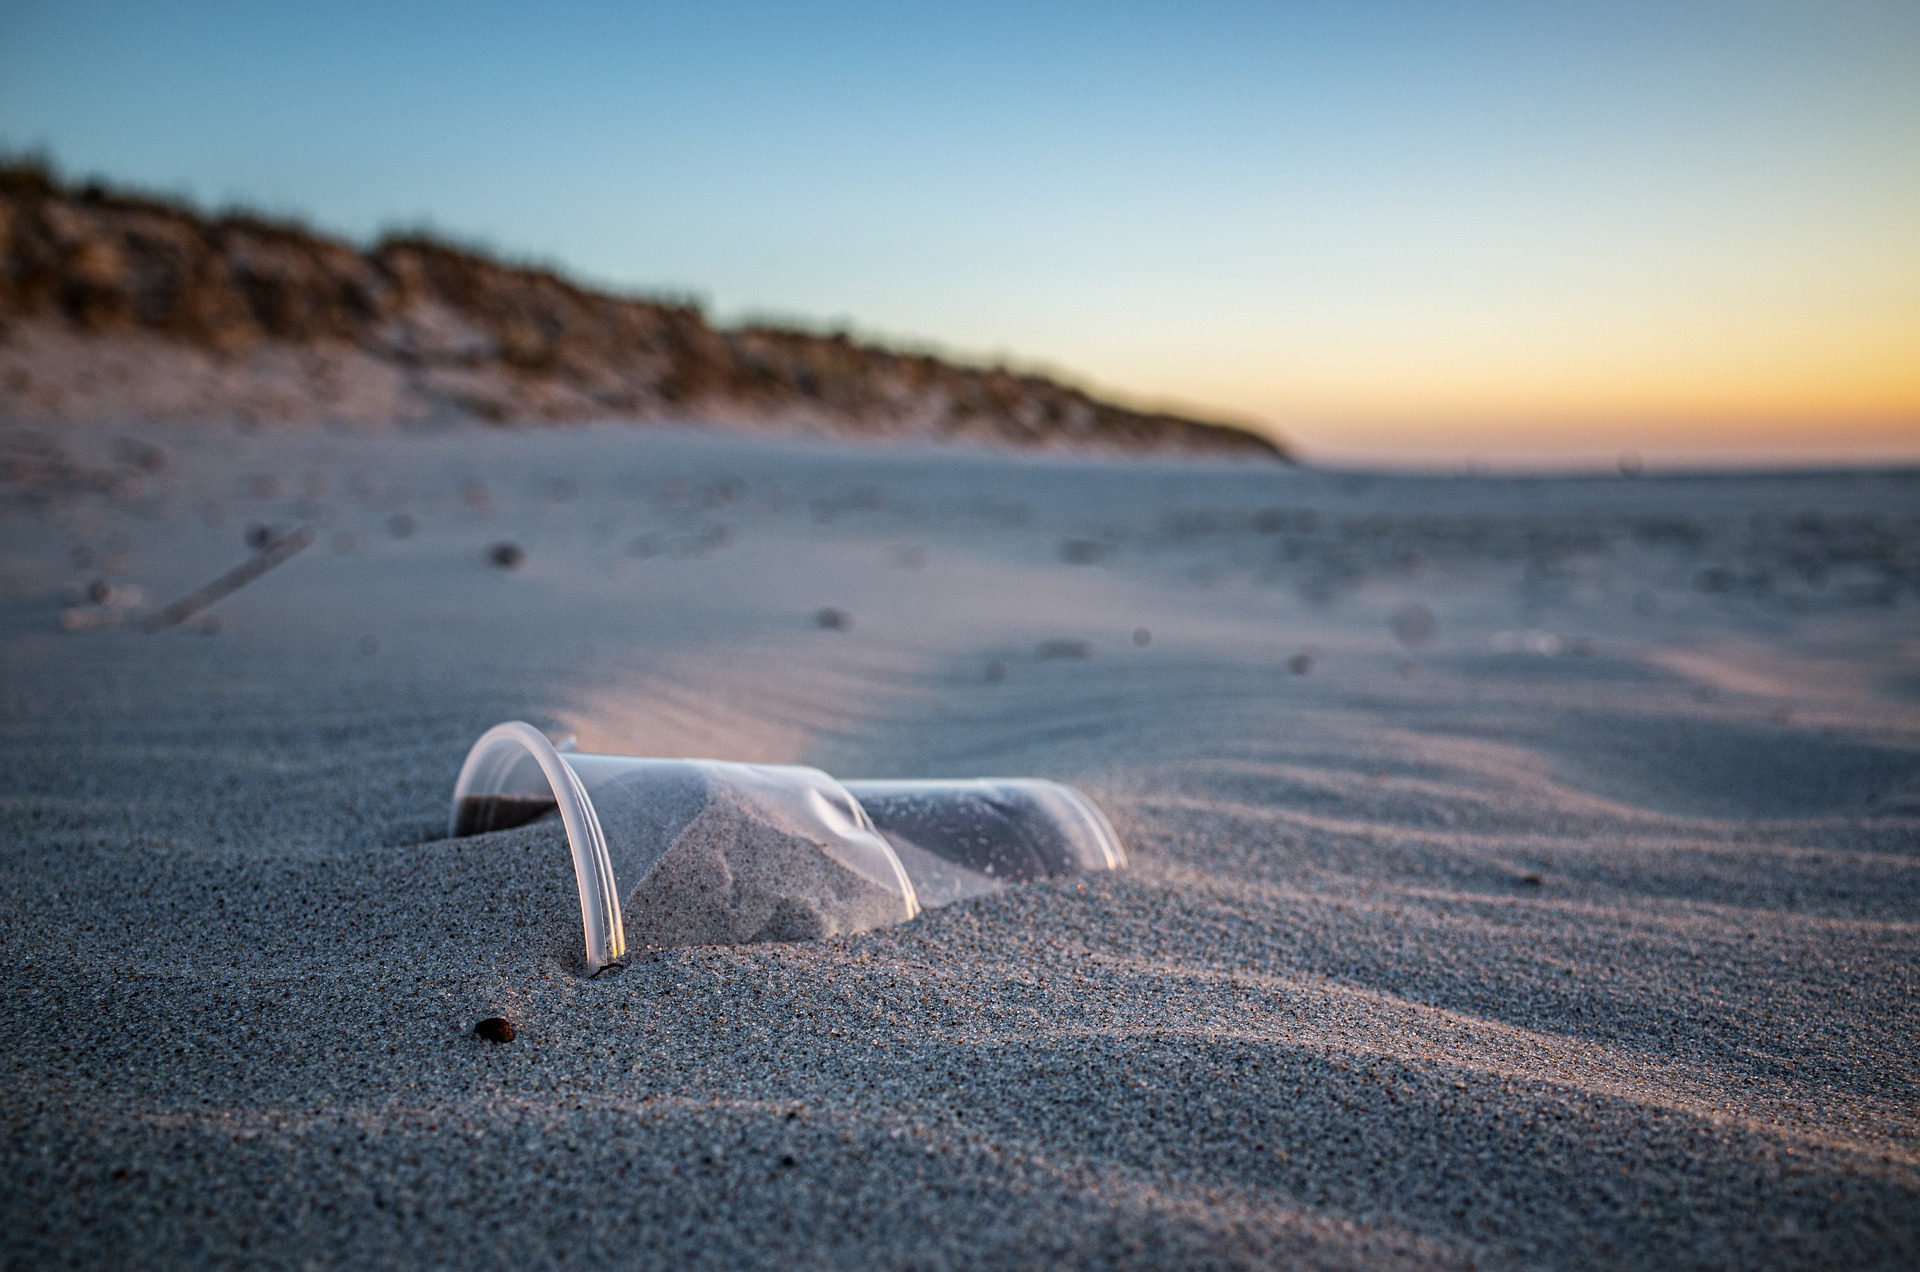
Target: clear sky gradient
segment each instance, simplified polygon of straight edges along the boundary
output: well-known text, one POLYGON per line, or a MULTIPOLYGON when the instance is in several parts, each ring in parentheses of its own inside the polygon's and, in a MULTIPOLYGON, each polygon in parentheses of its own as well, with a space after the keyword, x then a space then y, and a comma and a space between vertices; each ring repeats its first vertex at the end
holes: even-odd
POLYGON ((1262 423, 1330 462, 1604 464, 1631 450, 1652 463, 1920 458, 1920 3, 1915 0, 1074 4, 173 4, 0 0, 0 141, 47 149, 68 172, 290 214, 357 238, 420 223, 608 285, 696 293, 720 320, 771 314, 956 353, 1049 368, 1116 395, 1262 423))

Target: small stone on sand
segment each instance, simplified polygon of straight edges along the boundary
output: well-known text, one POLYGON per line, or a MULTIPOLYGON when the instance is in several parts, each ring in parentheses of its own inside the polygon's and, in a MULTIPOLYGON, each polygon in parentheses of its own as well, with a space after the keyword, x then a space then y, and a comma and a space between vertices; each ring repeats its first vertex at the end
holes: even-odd
POLYGON ((1432 610, 1420 602, 1409 602, 1396 608, 1389 618, 1389 626, 1396 640, 1405 648, 1416 649, 1430 642, 1438 632, 1438 621, 1432 610))
POLYGON ((507 1043, 513 1041, 516 1035, 516 1031, 512 1023, 505 1017, 491 1017, 480 1020, 474 1028, 474 1033, 482 1038, 495 1043, 507 1043))

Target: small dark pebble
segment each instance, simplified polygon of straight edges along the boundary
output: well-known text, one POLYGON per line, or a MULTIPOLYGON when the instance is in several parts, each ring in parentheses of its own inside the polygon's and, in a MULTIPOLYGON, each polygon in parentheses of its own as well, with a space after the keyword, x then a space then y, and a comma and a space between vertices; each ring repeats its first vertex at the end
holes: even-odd
POLYGON ((780 1160, 780 1166, 784 1168, 794 1168, 797 1164, 797 1160, 794 1155, 790 1154, 783 1154, 780 1160))
POLYGON ((115 457, 121 462, 150 473, 164 472, 170 465, 169 457, 164 450, 151 444, 128 438, 116 439, 114 447, 115 457))
POLYGON ((819 610, 816 615, 816 622, 821 628, 831 630, 844 630, 851 626, 851 616, 846 612, 837 608, 827 607, 819 610))
POLYGON ((1418 602, 1409 602, 1396 608, 1390 616, 1389 625, 1396 640, 1407 649, 1415 649, 1432 641, 1438 631, 1438 620, 1432 610, 1418 602))
POLYGON ((248 527, 245 536, 246 544, 257 551, 263 551, 273 546, 279 540, 279 534, 272 526, 256 523, 248 527))
POLYGON ((1150 630, 1144 627, 1135 629, 1132 639, 1135 646, 1144 648, 1150 644, 1152 638, 1150 630))
POLYGON ((493 1017, 479 1020, 473 1032, 482 1038, 495 1043, 506 1043, 514 1040, 516 1032, 512 1023, 504 1017, 493 1017))
POLYGON ((1533 873, 1526 873, 1521 876, 1520 882, 1524 885, 1530 887, 1537 887, 1542 886, 1543 880, 1540 875, 1533 873))
POLYGON ((103 579, 97 579, 88 586, 87 595, 90 600, 97 604, 107 604, 113 600, 116 591, 111 584, 103 579))
POLYGON ((510 542, 499 542, 488 548, 487 559, 493 566, 503 569, 515 569, 525 560, 525 551, 520 545, 510 542))
POLYGON ((1312 655, 1305 653, 1297 653, 1288 659, 1287 666, 1290 673, 1296 675, 1305 675, 1311 670, 1314 661, 1312 655))

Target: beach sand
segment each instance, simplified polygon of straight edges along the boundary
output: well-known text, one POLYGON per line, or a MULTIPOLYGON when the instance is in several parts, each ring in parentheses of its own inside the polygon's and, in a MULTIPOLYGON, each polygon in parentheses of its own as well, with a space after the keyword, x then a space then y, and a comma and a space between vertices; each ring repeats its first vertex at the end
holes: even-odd
POLYGON ((1367 476, 1228 462, 1126 461, 806 443, 633 427, 380 433, 66 428, 8 435, 0 491, 0 870, 0 1194, 6 1267, 645 1266, 1913 1266, 1920 1261, 1920 474, 1568 479, 1367 476), (1132 853, 1129 871, 1012 888, 853 937, 641 952, 623 973, 585 980, 570 864, 545 826, 444 839, 453 776, 480 731, 511 718, 577 733, 584 750, 815 764, 842 778, 1037 775, 1074 783, 1101 802, 1132 853), (151 636, 131 624, 304 525, 315 543, 201 615, 151 636), (492 1015, 518 1030, 504 1045, 473 1034, 492 1015))

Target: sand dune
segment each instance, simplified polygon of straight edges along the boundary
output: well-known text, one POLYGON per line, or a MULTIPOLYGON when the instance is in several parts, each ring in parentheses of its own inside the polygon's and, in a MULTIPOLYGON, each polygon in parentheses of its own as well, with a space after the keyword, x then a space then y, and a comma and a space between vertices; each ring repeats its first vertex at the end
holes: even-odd
POLYGON ((1920 1256, 1915 968, 1920 919, 1920 521, 1913 474, 1602 481, 1387 478, 1221 462, 1072 460, 584 427, 562 433, 377 434, 76 429, 13 447, 0 556, 4 772, 4 1201, 12 1260, 24 1266, 426 1263, 1492 1266, 1911 1266, 1920 1256), (812 763, 843 777, 1031 774, 1075 782, 1109 811, 1133 855, 1129 872, 1013 888, 853 938, 657 951, 615 977, 582 979, 570 869, 546 826, 443 840, 454 770, 481 729, 512 717, 575 731, 588 749, 812 763), (174 632, 61 625, 97 581, 158 606, 246 558, 249 527, 316 526, 316 545, 174 632), (1396 639, 1409 604, 1436 620, 1425 642, 1396 639), (493 1014, 519 1026, 505 1046, 471 1036, 493 1014), (490 544, 520 545, 516 569, 488 564, 490 544))
POLYGON ((177 201, 91 185, 65 186, 36 164, 0 161, 0 423, 144 420, 429 428, 449 422, 672 421, 801 434, 954 440, 1041 449, 1286 457, 1285 446, 1257 429, 1118 404, 1033 371, 976 365, 850 336, 767 324, 719 328, 691 301, 594 290, 547 268, 506 261, 426 235, 394 235, 367 249, 298 225, 244 214, 210 216, 177 201))

